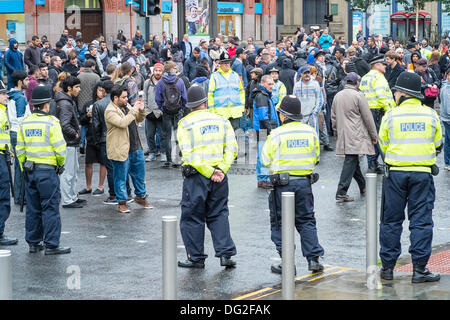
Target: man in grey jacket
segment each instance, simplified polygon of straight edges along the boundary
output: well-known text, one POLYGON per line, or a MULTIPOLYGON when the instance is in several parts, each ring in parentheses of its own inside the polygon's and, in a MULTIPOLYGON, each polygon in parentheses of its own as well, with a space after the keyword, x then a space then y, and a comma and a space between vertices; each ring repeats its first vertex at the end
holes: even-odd
MULTIPOLYGON (((158 61, 153 67, 153 73, 149 79, 147 79, 144 85, 144 102, 146 114, 145 127, 145 132, 147 140, 149 151, 149 156, 144 160, 147 162, 153 161, 156 159, 157 149, 155 140, 156 136, 156 129, 161 136, 163 134, 162 121, 162 116, 163 112, 159 108, 155 100, 156 85, 162 77, 164 70, 164 65, 158 61)), ((165 149, 161 152, 165 155, 165 149)))

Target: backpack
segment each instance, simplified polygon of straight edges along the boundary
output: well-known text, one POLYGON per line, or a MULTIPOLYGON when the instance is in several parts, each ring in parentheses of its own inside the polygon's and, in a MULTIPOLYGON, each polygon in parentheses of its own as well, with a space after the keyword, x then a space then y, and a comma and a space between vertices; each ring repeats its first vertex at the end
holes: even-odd
POLYGON ((181 100, 181 93, 177 86, 177 83, 179 79, 178 76, 175 81, 172 83, 167 83, 163 78, 162 80, 165 85, 164 98, 164 112, 170 115, 173 115, 178 114, 182 107, 181 100))

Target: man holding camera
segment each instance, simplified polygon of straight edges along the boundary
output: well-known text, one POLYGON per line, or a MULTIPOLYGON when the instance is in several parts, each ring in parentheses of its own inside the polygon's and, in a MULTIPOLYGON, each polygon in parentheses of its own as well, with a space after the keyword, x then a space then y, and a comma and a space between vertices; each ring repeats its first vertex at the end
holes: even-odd
MULTIPOLYGON (((318 175, 312 173, 320 158, 320 143, 315 129, 308 125, 302 123, 301 102, 292 94, 283 99, 278 110, 280 119, 283 125, 271 131, 263 148, 261 157, 264 165, 269 166, 272 172, 271 181, 274 187, 269 196, 269 203, 271 226, 271 237, 281 258, 282 250, 281 213, 281 200, 282 192, 295 192, 295 225, 301 237, 301 245, 303 256, 307 258, 309 271, 322 272, 324 267, 319 262, 319 257, 325 253, 318 240, 314 210, 314 202, 311 185, 318 180, 318 175)), ((282 270, 280 264, 271 266, 272 272, 281 274, 282 270)))
POLYGON ((26 201, 27 205, 25 226, 26 230, 25 239, 29 245, 29 252, 34 253, 44 250, 46 255, 65 254, 72 252, 70 248, 59 246, 61 230, 61 222, 59 209, 60 199, 60 180, 58 175, 62 173, 66 157, 66 142, 63 135, 60 123, 56 118, 48 114, 52 97, 51 89, 43 85, 39 85, 33 90, 31 102, 34 106, 33 113, 22 121, 18 132, 16 152, 22 171, 25 171, 26 183, 26 201))

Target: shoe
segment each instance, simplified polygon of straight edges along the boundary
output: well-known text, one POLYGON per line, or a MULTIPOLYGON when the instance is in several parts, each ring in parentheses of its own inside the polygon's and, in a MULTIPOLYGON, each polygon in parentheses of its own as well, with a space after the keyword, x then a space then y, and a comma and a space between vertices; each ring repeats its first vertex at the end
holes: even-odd
POLYGON ((440 274, 436 273, 431 273, 427 268, 423 267, 414 266, 413 269, 412 283, 413 283, 435 282, 440 280, 440 274))
POLYGON ((33 244, 35 245, 30 245, 29 248, 29 253, 36 253, 45 249, 44 245, 42 244, 33 244))
POLYGON ((382 175, 384 174, 384 166, 380 165, 378 165, 376 169, 376 173, 382 175))
POLYGON ((444 170, 450 171, 450 165, 446 165, 444 168, 444 170))
POLYGON ((317 257, 310 260, 308 262, 308 269, 309 271, 318 272, 322 272, 324 268, 322 264, 319 263, 319 258, 317 257))
POLYGON ((172 168, 176 168, 180 167, 180 164, 172 163, 172 168))
POLYGON ((165 163, 164 161, 163 167, 166 168, 170 168, 172 166, 172 162, 168 161, 166 161, 165 163))
POLYGON ((267 189, 272 189, 273 187, 273 185, 266 181, 258 181, 258 188, 267 189))
POLYGON ((366 193, 366 188, 365 188, 361 190, 360 189, 360 194, 363 195, 367 194, 366 193))
POLYGON ((334 148, 330 147, 329 145, 325 145, 323 149, 326 151, 334 151, 334 148))
POLYGON ((182 262, 180 261, 178 261, 178 265, 179 267, 188 268, 194 268, 203 269, 205 266, 204 261, 201 261, 195 262, 189 259, 186 260, 182 262))
POLYGON ((128 198, 126 202, 128 204, 134 202, 134 198, 130 195, 128 195, 128 198))
POLYGON ((97 188, 92 194, 94 196, 99 196, 103 194, 104 194, 104 190, 101 190, 97 188))
MULTIPOLYGON (((282 274, 282 264, 275 265, 275 264, 271 266, 271 271, 274 273, 278 274, 282 274)), ((294 269, 295 275, 297 275, 296 271, 296 267, 294 265, 294 269)))
POLYGON ((71 253, 71 248, 69 247, 61 247, 59 246, 55 248, 45 248, 45 255, 54 255, 63 254, 67 254, 71 253))
POLYGON ((149 156, 150 155, 150 151, 148 150, 144 152, 144 156, 149 156))
POLYGON ((84 146, 80 146, 80 154, 84 155, 85 153, 85 147, 84 146))
POLYGON ((145 162, 150 162, 156 160, 156 155, 152 153, 153 154, 149 154, 148 156, 145 160, 145 162))
POLYGON ((147 201, 145 197, 144 198, 140 197, 135 196, 137 197, 134 198, 134 202, 135 202, 140 205, 144 207, 146 209, 153 209, 153 205, 152 207, 147 201))
POLYGON ((380 271, 380 275, 381 279, 388 280, 393 280, 393 270, 392 268, 388 268, 382 267, 380 271))
POLYGON ((110 196, 102 203, 111 205, 115 205, 117 204, 117 200, 115 196, 110 196))
POLYGON ((155 155, 157 156, 155 157, 159 157, 161 154, 161 153, 158 149, 155 155))
POLYGON ((6 236, 2 234, 1 236, 0 234, 0 245, 5 246, 16 245, 18 243, 18 239, 16 238, 11 238, 6 236))
POLYGON ((127 202, 126 201, 122 201, 118 203, 118 209, 120 213, 129 213, 130 211, 127 205, 127 202))
POLYGON ((83 205, 87 203, 87 200, 78 198, 76 201, 76 203, 81 204, 83 205))
POLYGON ((82 204, 75 201, 75 202, 72 203, 67 205, 62 205, 63 208, 83 208, 84 206, 82 204))
POLYGON ((221 257, 220 258, 220 265, 229 268, 234 268, 236 266, 236 262, 232 260, 228 257, 223 256, 221 257))
POLYGON ((336 202, 339 203, 346 202, 350 202, 354 201, 354 198, 349 196, 346 194, 344 195, 336 195, 336 202))
POLYGON ((167 162, 167 156, 164 154, 162 154, 160 158, 160 161, 163 162, 167 162))
POLYGON ((78 192, 78 195, 83 195, 90 194, 92 193, 92 189, 88 190, 86 188, 78 192))

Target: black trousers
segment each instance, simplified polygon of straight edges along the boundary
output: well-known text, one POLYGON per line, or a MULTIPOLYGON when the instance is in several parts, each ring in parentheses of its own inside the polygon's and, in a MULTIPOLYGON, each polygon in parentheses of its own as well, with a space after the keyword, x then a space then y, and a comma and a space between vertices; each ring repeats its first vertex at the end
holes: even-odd
POLYGON ((364 190, 366 186, 365 180, 360 168, 359 159, 359 155, 345 155, 344 164, 341 173, 340 180, 338 185, 338 189, 336 195, 346 195, 351 183, 353 177, 358 184, 360 191, 364 190))

